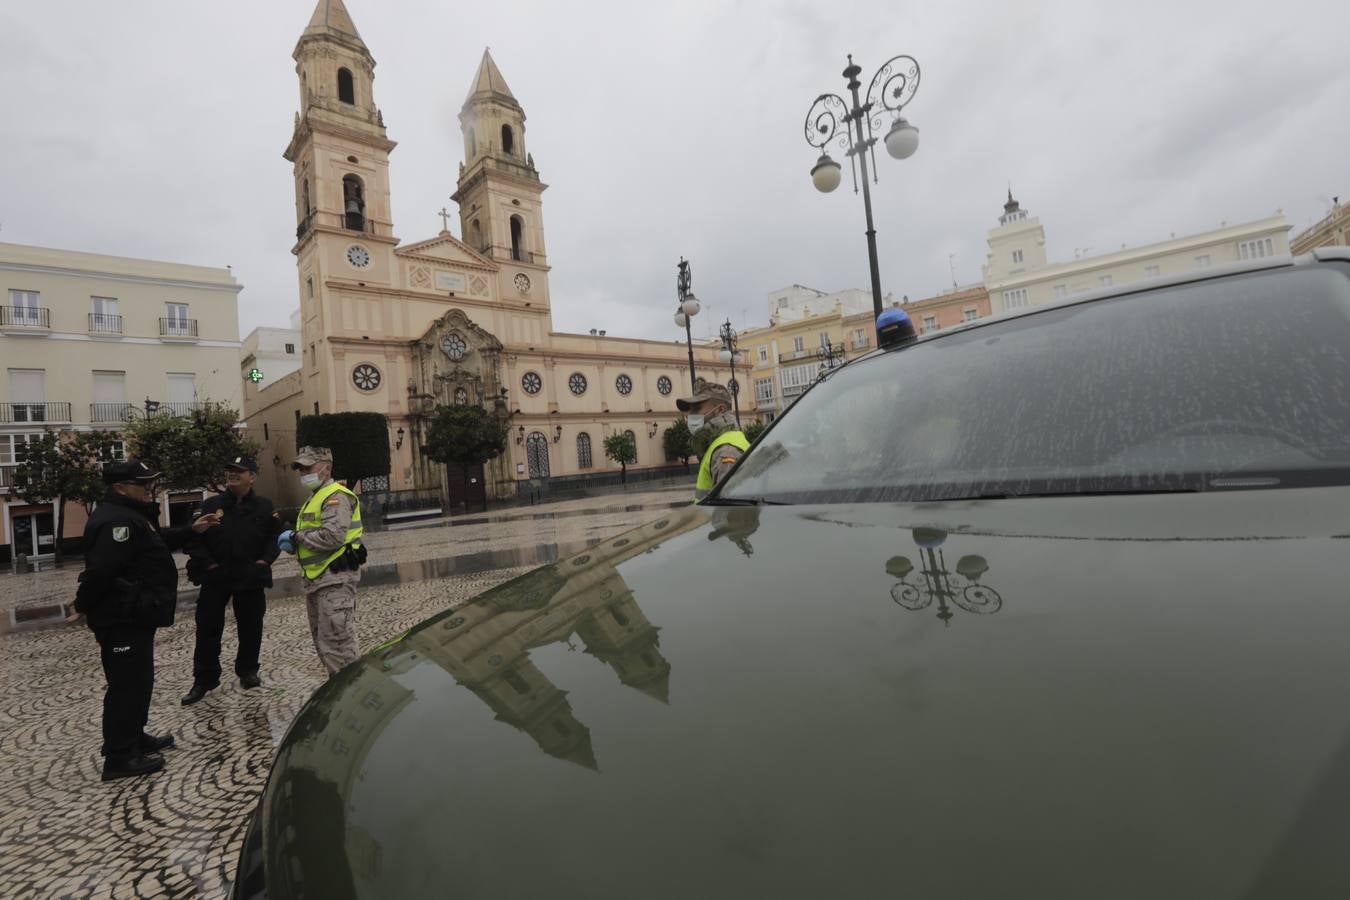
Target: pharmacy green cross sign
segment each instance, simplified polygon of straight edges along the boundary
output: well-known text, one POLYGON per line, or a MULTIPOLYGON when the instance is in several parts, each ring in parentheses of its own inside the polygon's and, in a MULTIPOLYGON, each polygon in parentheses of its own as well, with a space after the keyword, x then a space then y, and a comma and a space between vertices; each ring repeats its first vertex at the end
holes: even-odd
POLYGON ((255 384, 257 384, 263 380, 264 376, 263 372, 259 368, 253 367, 245 375, 246 379, 255 384))

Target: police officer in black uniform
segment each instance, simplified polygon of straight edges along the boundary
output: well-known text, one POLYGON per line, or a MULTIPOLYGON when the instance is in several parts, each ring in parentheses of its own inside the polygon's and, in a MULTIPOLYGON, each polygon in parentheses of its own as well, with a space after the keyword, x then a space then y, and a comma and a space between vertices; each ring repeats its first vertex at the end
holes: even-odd
POLYGON ((239 642, 233 670, 246 690, 260 686, 259 663, 265 605, 265 589, 272 587, 271 565, 280 553, 275 537, 284 529, 269 499, 253 492, 257 469, 254 458, 240 456, 225 465, 227 491, 204 502, 201 515, 217 520, 220 524, 189 545, 188 579, 201 586, 195 617, 197 631, 194 658, 193 687, 180 699, 183 705, 195 704, 219 684, 222 672, 219 660, 226 608, 232 601, 239 642))
POLYGON ((107 464, 102 472, 110 491, 91 516, 84 531, 85 568, 80 576, 73 619, 84 615, 99 644, 106 681, 102 725, 103 781, 154 773, 165 765, 159 751, 174 746, 172 734, 153 735, 145 730, 154 682, 154 629, 173 624, 178 576, 171 550, 183 548, 194 532, 203 533, 215 525, 214 519, 200 518, 190 526, 160 530, 158 525, 159 507, 154 501, 153 482, 159 475, 136 459, 107 464))

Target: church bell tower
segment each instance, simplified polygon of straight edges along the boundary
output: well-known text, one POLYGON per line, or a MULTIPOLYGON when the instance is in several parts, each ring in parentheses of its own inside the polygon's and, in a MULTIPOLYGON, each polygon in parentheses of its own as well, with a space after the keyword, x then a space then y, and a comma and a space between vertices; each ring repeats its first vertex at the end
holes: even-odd
POLYGON ((388 173, 389 153, 397 144, 387 138, 382 115, 372 95, 375 63, 342 0, 320 0, 293 53, 300 87, 300 111, 296 114, 294 134, 283 156, 293 164, 296 194, 296 242, 294 246, 300 277, 302 319, 307 320, 320 313, 312 300, 321 296, 322 286, 333 279, 389 286, 394 276, 393 248, 399 241, 393 236, 388 173))
POLYGON ((459 116, 464 143, 464 160, 453 200, 459 204, 463 239, 472 248, 502 264, 504 276, 512 280, 515 290, 532 295, 532 299, 547 303, 545 280, 547 271, 541 196, 545 189, 526 144, 525 112, 507 85, 489 50, 485 51, 459 116))

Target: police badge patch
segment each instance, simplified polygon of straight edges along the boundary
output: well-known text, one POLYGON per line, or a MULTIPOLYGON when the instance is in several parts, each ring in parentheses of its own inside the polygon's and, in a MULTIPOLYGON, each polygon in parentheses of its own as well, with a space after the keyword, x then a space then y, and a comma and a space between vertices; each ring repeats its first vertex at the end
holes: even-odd
POLYGON ((128 526, 114 526, 112 530, 112 536, 115 542, 126 542, 129 538, 130 534, 130 530, 128 526))

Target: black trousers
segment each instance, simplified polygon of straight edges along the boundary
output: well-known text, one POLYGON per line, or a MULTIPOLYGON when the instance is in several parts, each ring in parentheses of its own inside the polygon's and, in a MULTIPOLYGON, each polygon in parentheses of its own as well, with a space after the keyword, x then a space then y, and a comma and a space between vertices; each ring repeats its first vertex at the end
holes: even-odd
POLYGON ((104 697, 102 722, 103 744, 101 752, 106 756, 130 755, 138 752, 141 737, 145 730, 154 682, 154 628, 149 626, 112 626, 95 630, 95 636, 100 646, 102 664, 107 684, 104 697))
POLYGON ((213 687, 219 685, 222 672, 219 659, 225 618, 225 608, 233 599, 234 615, 238 633, 238 648, 234 668, 236 676, 252 675, 258 672, 265 605, 265 592, 263 588, 235 589, 228 585, 204 585, 201 590, 195 612, 196 638, 194 657, 194 683, 213 687))

